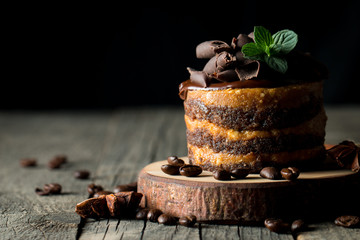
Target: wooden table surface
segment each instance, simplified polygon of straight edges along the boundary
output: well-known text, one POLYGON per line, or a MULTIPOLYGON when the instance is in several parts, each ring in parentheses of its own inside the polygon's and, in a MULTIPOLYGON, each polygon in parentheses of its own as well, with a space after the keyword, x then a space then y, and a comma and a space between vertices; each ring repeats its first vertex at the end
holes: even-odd
MULTIPOLYGON (((310 224, 311 230, 297 235, 273 233, 262 227, 197 224, 192 229, 181 226, 166 226, 155 223, 135 220, 119 220, 111 219, 98 221, 92 220, 80 221, 80 217, 74 212, 75 205, 88 197, 87 185, 94 182, 111 191, 117 185, 136 181, 138 172, 149 163, 165 159, 170 155, 185 156, 186 152, 185 125, 183 119, 183 112, 181 108, 160 107, 158 108, 132 108, 109 111, 86 112, 82 111, 46 112, 0 112, 0 239, 157 239, 326 239, 360 239, 360 229, 348 229, 335 226, 332 221, 310 224), (35 188, 54 182, 60 183, 63 188, 63 195, 39 196, 34 192, 35 188), (66 154, 70 160, 61 169, 49 170, 46 165, 50 158, 58 154, 66 154), (38 158, 38 166, 31 168, 20 168, 19 160, 26 157, 38 158), (80 169, 91 170, 91 180, 78 180, 73 177, 73 172, 80 169)), ((360 143, 360 106, 339 106, 335 107, 326 107, 328 118, 326 143, 336 143, 349 138, 360 143)))

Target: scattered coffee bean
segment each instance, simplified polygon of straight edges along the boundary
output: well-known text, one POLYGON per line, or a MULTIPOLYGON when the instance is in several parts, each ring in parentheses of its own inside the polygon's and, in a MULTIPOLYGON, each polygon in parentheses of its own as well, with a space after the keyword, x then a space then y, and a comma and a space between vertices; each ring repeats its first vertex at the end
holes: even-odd
POLYGON ((300 219, 293 221, 293 223, 291 225, 291 231, 294 233, 296 233, 304 231, 306 228, 307 227, 305 223, 302 219, 300 219))
POLYGON ((230 175, 237 179, 243 179, 247 177, 251 170, 249 169, 239 168, 235 168, 237 169, 233 169, 230 173, 230 175))
POLYGON ((181 167, 168 164, 163 165, 161 166, 161 170, 165 173, 171 175, 179 175, 179 168, 181 167))
POLYGON ((164 214, 161 214, 158 218, 158 223, 166 225, 172 225, 176 224, 176 218, 168 214, 162 213, 164 214))
POLYGON ((356 216, 348 215, 343 215, 345 216, 341 216, 335 219, 335 223, 336 225, 348 228, 351 228, 360 227, 360 217, 356 216))
POLYGON ((157 222, 158 218, 162 213, 162 211, 157 209, 151 209, 148 211, 147 218, 148 220, 152 222, 157 222))
POLYGON ((135 191, 136 193, 137 189, 137 182, 133 182, 131 183, 125 184, 116 186, 113 191, 114 191, 114 193, 129 191, 135 191))
POLYGON ((143 220, 147 219, 147 215, 149 211, 149 210, 148 208, 144 208, 140 210, 136 213, 136 214, 135 218, 139 220, 143 220))
POLYGON ((290 225, 282 220, 281 219, 269 218, 264 221, 264 223, 265 227, 269 229, 270 231, 278 233, 285 233, 289 231, 290 229, 290 225))
POLYGON ((60 194, 62 189, 62 186, 60 184, 56 183, 51 183, 49 184, 45 184, 43 187, 43 189, 37 188, 36 187, 35 191, 38 195, 43 196, 53 194, 60 194))
POLYGON ((180 218, 179 220, 179 224, 183 226, 190 227, 194 226, 194 225, 196 222, 196 216, 192 215, 188 215, 190 216, 185 216, 180 218))
POLYGON ((113 194, 113 192, 111 191, 104 190, 100 191, 99 191, 95 193, 94 193, 93 197, 96 198, 104 195, 113 194))
POLYGON ((224 169, 216 169, 213 173, 213 177, 218 180, 231 180, 231 177, 230 172, 229 172, 224 169))
POLYGON ((90 172, 86 170, 79 170, 74 172, 74 177, 78 179, 88 179, 90 175, 90 172))
POLYGON ((176 156, 169 156, 167 159, 168 163, 171 165, 180 167, 184 165, 185 165, 185 164, 184 160, 180 159, 176 156))
POLYGON ((107 205, 106 196, 105 195, 95 198, 91 198, 83 201, 83 202, 77 204, 75 210, 76 213, 78 214, 83 218, 97 218, 95 219, 108 217, 110 213, 109 212, 107 205))
POLYGON ((289 168, 284 168, 281 170, 281 174, 284 179, 291 181, 296 180, 300 174, 300 172, 298 168, 294 167, 287 167, 289 168))
POLYGON ((48 167, 51 169, 55 169, 60 168, 61 165, 67 162, 67 156, 63 155, 58 155, 56 156, 48 162, 48 167))
POLYGON ((37 165, 37 159, 33 158, 25 158, 21 160, 20 161, 20 165, 23 167, 33 167, 37 165))
POLYGON ((200 166, 194 165, 185 165, 181 167, 180 168, 180 174, 184 176, 190 177, 194 177, 197 176, 202 173, 202 168, 200 166))
POLYGON ((266 167, 264 168, 260 171, 260 175, 261 177, 273 180, 276 180, 281 179, 281 175, 280 172, 277 168, 273 167, 266 167))
POLYGON ((108 194, 110 195, 105 195, 108 209, 109 209, 109 212, 112 217, 119 217, 123 215, 126 210, 127 203, 124 197, 115 195, 113 194, 108 194))
POLYGON ((103 187, 100 185, 96 185, 93 183, 91 184, 89 184, 87 190, 90 195, 91 198, 95 193, 102 191, 103 191, 103 187))

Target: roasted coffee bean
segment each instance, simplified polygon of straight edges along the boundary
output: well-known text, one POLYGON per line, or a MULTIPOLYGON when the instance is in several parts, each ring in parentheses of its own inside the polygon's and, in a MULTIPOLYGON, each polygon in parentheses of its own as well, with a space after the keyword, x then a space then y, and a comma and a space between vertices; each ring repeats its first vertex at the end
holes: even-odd
POLYGON ((147 219, 147 215, 149 211, 149 210, 148 208, 144 208, 140 210, 136 213, 135 219, 136 218, 138 220, 143 220, 147 219))
POLYGON ((20 165, 23 167, 33 167, 37 165, 37 159, 33 158, 25 158, 20 161, 20 165))
POLYGON ((335 219, 335 223, 336 225, 348 228, 351 228, 360 227, 360 217, 356 216, 348 215, 343 215, 345 216, 341 216, 335 219))
POLYGON ((291 231, 294 233, 296 233, 304 231, 306 229, 306 225, 304 221, 301 219, 300 219, 293 221, 293 223, 291 225, 291 231))
POLYGON ((218 180, 231 180, 231 177, 230 172, 229 172, 224 169, 216 169, 213 173, 213 177, 218 180))
POLYGON ((74 177, 78 179, 88 179, 90 175, 90 172, 86 170, 79 170, 74 172, 74 177))
POLYGON ((93 183, 91 184, 89 184, 87 190, 90 195, 91 198, 95 193, 102 191, 103 191, 103 187, 100 185, 96 185, 93 183))
POLYGON ((237 169, 233 169, 230 173, 230 175, 237 179, 242 179, 246 178, 246 177, 250 172, 251 170, 250 169, 236 168, 237 169))
POLYGON ((266 167, 264 168, 260 171, 260 175, 261 177, 273 180, 276 180, 281 179, 281 175, 280 172, 277 168, 273 167, 266 167))
POLYGON ((165 173, 171 175, 179 175, 179 168, 181 167, 168 164, 163 165, 161 166, 161 170, 165 173))
POLYGON ((158 218, 162 213, 162 211, 157 209, 151 209, 148 211, 147 218, 148 220, 152 222, 157 222, 158 218))
POLYGON ((281 219, 269 218, 264 221, 264 223, 265 227, 269 229, 270 231, 278 233, 285 233, 289 231, 290 229, 290 225, 282 220, 281 219))
POLYGON ((185 165, 185 164, 184 160, 180 159, 176 156, 169 156, 167 159, 168 163, 171 165, 172 165, 180 167, 184 165, 185 165))
POLYGON ((133 182, 131 183, 125 184, 116 186, 113 191, 114 191, 114 193, 129 191, 135 191, 136 193, 137 189, 137 182, 133 182))
POLYGON ((300 174, 300 172, 298 168, 294 167, 287 167, 289 168, 284 168, 281 170, 281 174, 284 179, 291 181, 296 180, 300 174))
POLYGON ((56 183, 51 183, 49 184, 45 184, 43 187, 43 189, 37 188, 36 187, 35 191, 38 195, 43 196, 53 194, 60 194, 62 189, 62 186, 60 184, 56 183))
POLYGON ((185 216, 180 218, 179 220, 179 224, 183 226, 190 227, 194 226, 194 225, 196 222, 196 216, 192 215, 188 215, 190 216, 185 216))
POLYGON ((94 193, 93 197, 99 197, 104 195, 113 194, 113 192, 112 191, 102 190, 104 191, 99 191, 95 193, 94 193))
POLYGON ((119 217, 126 213, 126 208, 127 204, 125 198, 121 196, 117 196, 113 194, 108 194, 110 195, 105 195, 108 209, 109 209, 109 212, 112 217, 119 217))
POLYGON ((75 212, 81 216, 83 218, 99 218, 103 217, 104 218, 109 216, 109 212, 106 200, 106 196, 105 195, 95 198, 91 198, 83 201, 83 202, 77 204, 75 210, 75 212))
POLYGON ((202 173, 202 168, 200 166, 194 165, 185 165, 181 167, 180 168, 180 174, 184 176, 190 177, 194 177, 197 176, 202 173))
POLYGON ((61 165, 67 162, 67 156, 63 155, 58 155, 56 156, 48 162, 48 167, 51 169, 55 169, 60 168, 61 165))
POLYGON ((162 213, 164 214, 161 214, 158 218, 158 223, 166 225, 172 225, 176 224, 176 218, 168 214, 162 213))

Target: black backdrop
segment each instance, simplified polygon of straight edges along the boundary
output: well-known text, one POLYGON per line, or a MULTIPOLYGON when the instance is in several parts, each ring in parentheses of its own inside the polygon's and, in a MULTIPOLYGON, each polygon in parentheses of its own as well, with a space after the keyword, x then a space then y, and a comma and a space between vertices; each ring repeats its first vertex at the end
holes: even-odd
POLYGON ((360 103, 359 93, 360 79, 355 72, 359 66, 360 42, 359 19, 358 12, 360 8, 358 1, 330 1, 321 6, 313 6, 310 1, 296 3, 269 1, 238 1, 234 3, 225 1, 200 7, 175 2, 159 5, 145 6, 138 3, 123 5, 46 5, 12 6, 5 10, 6 15, 2 30, 4 67, 1 82, 0 109, 51 109, 74 108, 111 108, 131 105, 166 104, 181 105, 181 101, 178 97, 178 85, 188 78, 187 66, 200 70, 205 62, 195 58, 195 46, 202 41, 218 39, 230 42, 233 36, 251 32, 254 25, 263 25, 273 33, 284 28, 293 29, 299 36, 297 49, 310 52, 330 69, 330 78, 326 80, 324 94, 326 103, 360 103))

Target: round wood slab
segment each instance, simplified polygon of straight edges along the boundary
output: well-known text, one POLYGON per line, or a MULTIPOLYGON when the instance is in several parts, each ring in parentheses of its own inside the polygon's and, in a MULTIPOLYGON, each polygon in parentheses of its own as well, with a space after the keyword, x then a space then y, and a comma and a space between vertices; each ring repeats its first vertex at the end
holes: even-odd
MULTIPOLYGON (((349 170, 336 170, 309 172, 302 172, 296 181, 278 180, 272 180, 261 178, 259 174, 250 174, 245 179, 225 181, 221 181, 214 179, 211 172, 204 171, 198 177, 191 177, 167 175, 161 171, 161 165, 168 164, 166 160, 147 165, 140 173, 138 180, 138 192, 144 193, 145 199, 143 207, 155 208, 177 217, 193 214, 197 217, 198 221, 226 223, 244 223, 248 224, 262 222, 269 217, 282 217, 286 218, 297 217, 318 217, 334 214, 350 204, 353 198, 353 194, 359 185, 359 175, 349 170), (336 205, 337 212, 332 211, 336 205), (342 204, 345 200, 347 203, 342 204)), ((182 157, 183 161, 188 162, 187 157, 182 157)))

